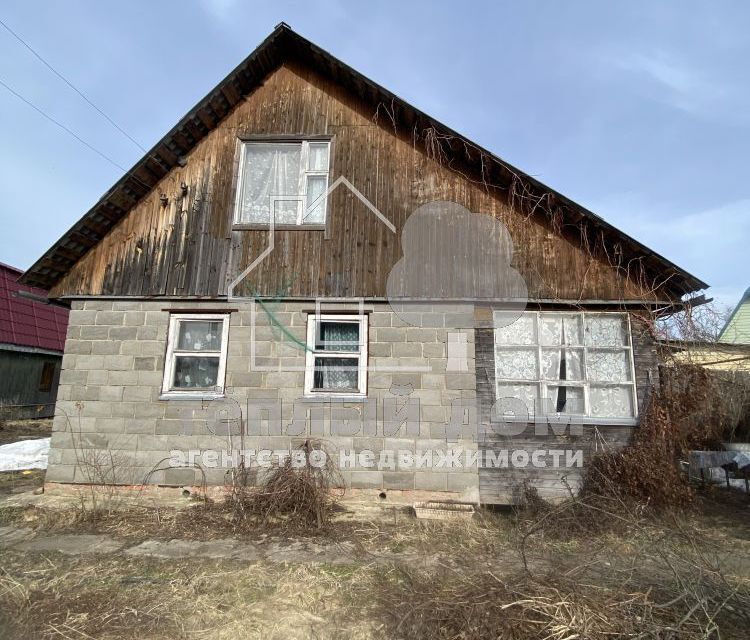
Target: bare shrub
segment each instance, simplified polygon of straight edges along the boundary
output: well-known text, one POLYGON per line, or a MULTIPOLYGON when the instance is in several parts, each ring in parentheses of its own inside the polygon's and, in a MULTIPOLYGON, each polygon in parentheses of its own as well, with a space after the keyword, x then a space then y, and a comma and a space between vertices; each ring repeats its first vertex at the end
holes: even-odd
POLYGON ((286 524, 322 528, 329 524, 331 515, 343 490, 344 483, 333 458, 326 449, 322 441, 307 440, 297 449, 304 454, 303 463, 298 465, 295 457, 290 456, 270 470, 257 487, 250 487, 249 479, 254 470, 239 469, 233 476, 226 504, 237 522, 243 522, 249 519, 265 522, 281 519, 286 524))
POLYGON ((727 421, 719 415, 721 405, 708 383, 709 373, 703 367, 684 365, 670 371, 665 377, 662 385, 653 394, 631 443, 623 450, 605 452, 591 459, 584 473, 582 496, 607 496, 625 502, 633 502, 656 509, 688 506, 692 499, 692 490, 679 469, 679 461, 692 449, 719 448, 727 421), (696 420, 696 414, 707 411, 713 412, 713 419, 696 420))

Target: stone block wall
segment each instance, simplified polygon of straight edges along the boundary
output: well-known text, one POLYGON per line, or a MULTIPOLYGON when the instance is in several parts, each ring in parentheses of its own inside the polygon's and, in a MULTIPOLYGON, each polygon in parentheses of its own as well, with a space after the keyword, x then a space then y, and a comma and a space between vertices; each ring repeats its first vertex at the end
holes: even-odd
MULTIPOLYGON (((176 485, 223 484, 226 467, 171 468, 168 460, 173 450, 287 450, 298 446, 313 427, 308 423, 300 434, 301 416, 322 411, 324 433, 312 434, 326 441, 333 451, 372 451, 377 459, 383 451, 404 450, 413 452, 460 447, 469 452, 476 451, 476 442, 468 426, 454 443, 447 440, 446 427, 460 402, 475 402, 474 333, 471 329, 454 330, 446 327, 446 316, 437 308, 427 308, 408 325, 384 303, 365 304, 369 327, 367 403, 353 399, 341 405, 303 399, 305 351, 295 341, 306 342, 307 315, 314 312, 314 302, 287 302, 262 306, 246 302, 155 301, 90 299, 73 301, 61 374, 47 481, 64 483, 111 482, 126 484, 146 483, 176 485), (163 399, 161 393, 170 312, 231 312, 224 399, 211 401, 163 399), (408 398, 419 398, 418 425, 408 432, 406 423, 397 431, 387 428, 384 418, 408 398), (448 335, 456 331, 465 334, 466 366, 455 371, 448 370, 448 335), (342 411, 355 421, 375 406, 376 428, 342 433, 342 411), (268 417, 278 412, 281 420, 269 422, 268 417), (278 329, 276 322, 286 328, 287 335, 278 329)), ((413 468, 398 461, 379 469, 361 467, 358 457, 341 470, 346 481, 352 488, 446 491, 455 492, 467 499, 478 499, 478 472, 476 467, 413 468)), ((357 304, 331 303, 322 309, 322 313, 357 312, 357 304)))

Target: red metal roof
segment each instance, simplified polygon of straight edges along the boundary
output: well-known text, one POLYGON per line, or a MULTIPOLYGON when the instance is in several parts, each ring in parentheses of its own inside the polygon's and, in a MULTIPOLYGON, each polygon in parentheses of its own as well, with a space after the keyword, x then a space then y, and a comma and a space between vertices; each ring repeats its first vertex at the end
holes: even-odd
POLYGON ((0 263, 0 344, 8 344, 59 351, 63 352, 68 320, 68 310, 55 305, 48 305, 17 296, 17 291, 25 291, 44 297, 48 294, 42 289, 19 284, 17 280, 24 272, 13 267, 0 263))

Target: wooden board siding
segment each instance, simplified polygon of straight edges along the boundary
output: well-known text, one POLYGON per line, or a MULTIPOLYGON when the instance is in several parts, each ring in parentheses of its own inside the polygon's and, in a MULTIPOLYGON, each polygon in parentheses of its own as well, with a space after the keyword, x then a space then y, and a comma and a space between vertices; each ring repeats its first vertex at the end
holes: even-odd
POLYGON ((24 419, 53 417, 62 357, 57 355, 0 349, 0 419, 24 419), (43 369, 46 363, 51 363, 54 367, 49 390, 40 389, 43 369))
MULTIPOLYGON (((51 295, 184 296, 214 297, 224 295, 228 283, 268 246, 267 230, 232 230, 238 138, 249 135, 327 135, 332 137, 331 181, 343 174, 400 229, 409 214, 422 204, 437 200, 453 200, 474 211, 497 217, 508 227, 515 247, 514 265, 526 280, 531 298, 576 300, 583 299, 617 300, 653 298, 652 292, 640 285, 638 276, 627 278, 610 265, 619 260, 616 246, 593 256, 581 246, 591 238, 583 239, 577 228, 555 229, 546 216, 521 214, 510 207, 507 192, 470 179, 429 157, 424 145, 397 133, 382 108, 377 115, 358 98, 310 69, 288 64, 274 71, 259 88, 238 104, 187 156, 185 166, 172 169, 97 246, 91 249, 52 290, 51 295)), ((329 200, 330 240, 319 230, 276 230, 274 252, 248 277, 248 288, 263 295, 384 297, 387 274, 402 254, 399 234, 393 234, 344 187, 340 187, 329 200)))
MULTIPOLYGON (((507 449, 511 451, 521 449, 531 452, 537 449, 559 449, 582 450, 584 466, 598 451, 627 446, 636 427, 611 425, 584 425, 582 436, 535 436, 533 424, 520 436, 499 435, 490 425, 490 412, 496 398, 493 330, 488 328, 475 329, 476 385, 479 426, 478 431, 479 447, 482 451, 507 449)), ((485 468, 479 470, 480 499, 486 503, 514 503, 520 498, 524 482, 536 487, 542 497, 553 499, 564 497, 567 493, 566 482, 574 489, 581 476, 581 469, 536 468, 531 466, 519 469, 485 468)), ((643 414, 653 388, 658 385, 659 361, 656 345, 647 324, 634 312, 631 316, 631 335, 639 415, 643 414)))

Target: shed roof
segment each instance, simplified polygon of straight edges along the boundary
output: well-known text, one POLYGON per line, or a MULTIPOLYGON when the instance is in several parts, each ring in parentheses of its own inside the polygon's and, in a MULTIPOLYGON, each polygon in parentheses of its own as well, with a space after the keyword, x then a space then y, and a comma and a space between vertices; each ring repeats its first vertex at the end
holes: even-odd
POLYGON ((59 306, 43 304, 17 295, 19 291, 25 291, 46 298, 45 290, 20 284, 18 280, 24 271, 0 262, 0 345, 8 345, 41 349, 63 352, 68 320, 68 310, 59 306))
POLYGON ((484 178, 490 175, 494 183, 509 185, 520 176, 535 197, 549 196, 560 206, 565 222, 578 224, 584 221, 593 226, 612 244, 619 243, 626 258, 642 260, 646 270, 678 296, 707 288, 707 284, 611 225, 597 215, 536 180, 408 103, 358 72, 295 32, 286 23, 280 23, 266 39, 195 106, 23 275, 23 283, 50 289, 94 246, 174 167, 184 162, 185 156, 230 113, 237 103, 259 86, 270 73, 287 61, 308 65, 375 106, 386 105, 393 123, 407 132, 432 130, 448 144, 457 149, 469 147, 477 151, 469 162, 471 170, 484 178))

